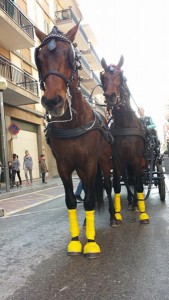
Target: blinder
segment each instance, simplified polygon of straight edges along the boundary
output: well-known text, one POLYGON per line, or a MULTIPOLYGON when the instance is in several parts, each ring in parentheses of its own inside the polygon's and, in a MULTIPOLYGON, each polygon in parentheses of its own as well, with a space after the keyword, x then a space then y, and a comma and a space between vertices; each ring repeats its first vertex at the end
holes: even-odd
POLYGON ((74 47, 71 43, 70 46, 70 47, 68 51, 69 51, 69 55, 68 53, 69 58, 69 62, 71 67, 74 68, 75 68, 76 54, 74 47))

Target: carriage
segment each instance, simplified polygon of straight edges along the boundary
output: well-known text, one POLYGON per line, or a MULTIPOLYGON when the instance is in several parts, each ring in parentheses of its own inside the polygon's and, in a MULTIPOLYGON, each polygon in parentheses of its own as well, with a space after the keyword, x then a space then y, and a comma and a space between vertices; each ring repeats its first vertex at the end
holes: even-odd
MULTIPOLYGON (((165 179, 165 173, 163 169, 163 156, 160 152, 160 146, 159 148, 156 142, 156 136, 154 136, 150 131, 150 134, 146 141, 146 151, 144 159, 143 157, 142 179, 142 180, 144 187, 145 201, 149 198, 151 191, 154 188, 158 188, 159 195, 161 201, 165 201, 166 194, 165 179)), ((131 192, 132 196, 132 197, 136 197, 133 186, 134 185, 133 180, 133 176, 130 171, 125 173, 125 178, 121 176, 121 185, 124 186, 128 186, 131 192)), ((113 183, 113 169, 111 173, 112 181, 113 183)))

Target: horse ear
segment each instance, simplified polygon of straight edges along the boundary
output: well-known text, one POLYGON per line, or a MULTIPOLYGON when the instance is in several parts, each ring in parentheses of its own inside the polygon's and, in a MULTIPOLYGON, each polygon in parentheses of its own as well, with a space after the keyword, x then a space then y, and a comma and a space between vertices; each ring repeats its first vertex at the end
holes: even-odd
POLYGON ((102 68, 105 70, 109 67, 108 66, 104 58, 102 58, 101 61, 102 68))
POLYGON ((124 58, 123 55, 121 55, 118 65, 119 68, 121 68, 124 62, 124 58))
POLYGON ((66 33, 67 38, 72 42, 74 41, 75 37, 79 27, 81 20, 76 24, 78 25, 76 25, 72 28, 66 33))
POLYGON ((47 36, 35 26, 34 27, 36 36, 38 37, 41 42, 42 42, 42 40, 47 36))

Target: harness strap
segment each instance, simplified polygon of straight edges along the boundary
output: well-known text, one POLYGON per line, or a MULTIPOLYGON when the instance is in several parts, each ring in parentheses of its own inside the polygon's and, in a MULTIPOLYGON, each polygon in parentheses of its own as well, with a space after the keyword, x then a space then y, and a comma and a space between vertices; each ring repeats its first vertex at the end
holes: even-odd
POLYGON ((100 130, 101 133, 104 137, 108 143, 112 144, 114 141, 114 139, 110 132, 106 126, 98 113, 94 112, 95 116, 95 120, 93 121, 91 121, 84 125, 71 129, 63 129, 53 128, 51 123, 48 124, 46 130, 46 135, 45 133, 46 138, 51 138, 51 137, 63 139, 68 139, 78 137, 89 132, 93 130, 100 130))
POLYGON ((114 136, 135 136, 133 135, 137 136, 141 136, 145 141, 145 137, 144 135, 139 129, 135 128, 121 128, 119 129, 111 129, 111 134, 114 136))
POLYGON ((43 79, 43 82, 45 82, 46 78, 50 75, 55 75, 62 78, 68 86, 69 82, 70 84, 70 80, 68 80, 64 74, 62 74, 59 72, 55 70, 49 70, 45 75, 43 79))

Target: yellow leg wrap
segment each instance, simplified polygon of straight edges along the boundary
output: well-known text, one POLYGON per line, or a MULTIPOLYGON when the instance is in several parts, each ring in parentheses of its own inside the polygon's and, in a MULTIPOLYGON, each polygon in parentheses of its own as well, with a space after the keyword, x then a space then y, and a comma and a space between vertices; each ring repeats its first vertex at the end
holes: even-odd
MULTIPOLYGON (((86 236, 88 240, 94 240, 95 238, 95 234, 94 217, 94 210, 92 211, 86 211, 86 236)), ((83 253, 86 257, 91 259, 96 258, 97 258, 101 255, 100 254, 101 251, 99 246, 95 241, 93 242, 87 242, 87 243, 84 247, 83 253)))
POLYGON ((120 194, 115 194, 114 202, 115 216, 116 220, 120 220, 121 222, 122 218, 122 217, 120 213, 121 211, 121 203, 120 194))
POLYGON ((97 254, 101 253, 101 251, 99 245, 95 242, 88 242, 84 247, 83 253, 84 255, 97 254))
POLYGON ((94 240, 95 238, 95 233, 94 218, 94 210, 92 211, 86 211, 86 236, 88 240, 91 239, 89 240, 94 240))
POLYGON ((82 245, 80 241, 70 241, 68 245, 68 251, 67 249, 68 255, 72 255, 81 254, 82 252, 82 245))
POLYGON ((74 237, 75 237, 79 236, 80 232, 80 229, 78 224, 77 213, 76 209, 70 209, 72 210, 68 210, 70 225, 70 231, 72 239, 74 237))
POLYGON ((140 221, 149 220, 149 216, 148 215, 145 211, 145 205, 144 194, 142 193, 137 193, 138 205, 139 210, 141 214, 140 215, 140 221))

